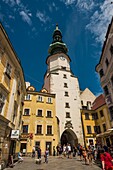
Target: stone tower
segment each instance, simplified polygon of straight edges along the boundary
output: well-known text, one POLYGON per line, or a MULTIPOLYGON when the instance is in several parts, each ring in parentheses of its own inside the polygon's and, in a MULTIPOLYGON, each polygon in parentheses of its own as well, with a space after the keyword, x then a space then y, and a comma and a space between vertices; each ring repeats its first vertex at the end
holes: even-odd
POLYGON ((61 143, 64 144, 69 143, 72 145, 79 143, 83 144, 83 140, 82 127, 81 121, 80 106, 81 108, 80 92, 78 78, 74 76, 70 68, 70 62, 71 60, 67 53, 68 49, 66 45, 62 40, 62 34, 57 25, 56 24, 56 28, 53 33, 53 40, 52 44, 50 44, 48 52, 49 52, 49 54, 46 60, 46 63, 48 66, 44 79, 44 84, 43 88, 47 89, 49 93, 53 93, 56 94, 56 114, 59 120, 60 135, 61 143))

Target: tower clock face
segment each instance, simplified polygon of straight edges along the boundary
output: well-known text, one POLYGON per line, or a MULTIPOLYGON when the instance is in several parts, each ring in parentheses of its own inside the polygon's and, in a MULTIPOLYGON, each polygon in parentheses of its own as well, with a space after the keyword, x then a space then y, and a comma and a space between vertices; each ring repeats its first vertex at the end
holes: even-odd
POLYGON ((65 60, 65 57, 64 56, 60 56, 61 61, 62 60, 65 60))

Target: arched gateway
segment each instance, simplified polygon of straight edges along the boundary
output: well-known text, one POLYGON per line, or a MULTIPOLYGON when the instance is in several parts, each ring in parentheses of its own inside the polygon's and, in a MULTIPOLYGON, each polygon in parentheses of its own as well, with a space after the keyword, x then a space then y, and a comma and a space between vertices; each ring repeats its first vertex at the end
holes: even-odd
POLYGON ((76 145, 77 147, 78 141, 76 134, 70 129, 68 129, 64 131, 61 136, 61 143, 62 147, 63 145, 68 143, 72 145, 70 146, 75 146, 76 145))

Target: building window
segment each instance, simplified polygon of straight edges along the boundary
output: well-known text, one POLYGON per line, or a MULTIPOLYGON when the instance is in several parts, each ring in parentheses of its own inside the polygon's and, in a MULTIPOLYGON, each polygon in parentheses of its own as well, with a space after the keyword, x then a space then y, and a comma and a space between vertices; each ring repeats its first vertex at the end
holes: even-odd
POLYGON ((52 117, 52 115, 51 111, 47 111, 47 117, 52 117))
POLYGON ((99 72, 100 77, 103 77, 104 75, 103 69, 102 68, 99 72))
POLYGON ((25 100, 30 100, 30 94, 28 94, 25 96, 25 100))
POLYGON ((100 117, 103 117, 104 116, 103 111, 104 110, 100 110, 100 117))
POLYGON ((67 75, 65 74, 63 74, 63 78, 67 78, 67 75))
POLYGON ((28 133, 28 125, 23 125, 23 133, 28 133))
POLYGON ((5 72, 8 77, 11 78, 11 72, 12 68, 10 64, 8 63, 7 62, 6 71, 5 72))
POLYGON ((81 104, 83 107, 83 100, 81 100, 81 104))
POLYGON ((65 96, 69 96, 67 91, 66 93, 65 91, 65 96))
POLYGON ((103 124, 103 129, 105 133, 106 130, 106 124, 103 124))
POLYGON ((42 110, 38 109, 37 114, 38 117, 42 117, 42 110))
POLYGON ((89 134, 93 133, 91 131, 91 126, 87 126, 87 133, 89 134))
POLYGON ((111 43, 110 52, 112 56, 113 53, 113 45, 111 43))
POLYGON ((38 99, 36 99, 40 102, 43 102, 43 100, 42 96, 38 96, 38 99))
POLYGON ((69 103, 65 103, 65 107, 68 108, 70 108, 69 103))
POLYGON ((89 120, 89 113, 85 113, 85 119, 88 120, 89 120))
POLYGON ((64 70, 66 70, 66 67, 62 67, 64 66, 60 67, 64 70))
POLYGON ((105 62, 107 67, 108 67, 109 63, 108 59, 106 58, 105 62))
POLYGON ((5 94, 4 96, 1 92, 0 94, 0 114, 2 112, 4 104, 5 104, 5 94))
POLYGON ((29 114, 30 116, 30 109, 24 109, 24 115, 28 116, 29 114))
POLYGON ((37 125, 37 134, 42 134, 42 125, 37 125))
POLYGON ((108 87, 106 86, 103 88, 104 90, 105 95, 108 95, 109 93, 108 87))
POLYGON ((48 103, 52 103, 52 100, 49 96, 48 99, 47 103, 48 101, 48 103))
POLYGON ((68 88, 66 87, 68 87, 67 84, 68 83, 64 83, 64 87, 68 88))
POLYGON ((113 75, 111 78, 111 83, 113 87, 113 75))
POLYGON ((36 152, 38 149, 39 146, 40 148, 40 141, 35 141, 35 146, 36 152))
POLYGON ((98 118, 98 113, 96 112, 94 113, 95 117, 95 120, 99 119, 98 118))
POLYGON ((70 113, 68 112, 66 112, 66 118, 70 118, 70 113))
POLYGON ((52 135, 52 126, 49 126, 48 124, 47 129, 47 135, 52 135))
POLYGON ((96 114, 92 113, 92 120, 95 120, 95 115, 96 114))
POLYGON ((113 120, 113 106, 112 106, 109 108, 111 120, 113 120))
POLYGON ((100 134, 101 132, 100 126, 94 126, 94 131, 96 134, 100 134))

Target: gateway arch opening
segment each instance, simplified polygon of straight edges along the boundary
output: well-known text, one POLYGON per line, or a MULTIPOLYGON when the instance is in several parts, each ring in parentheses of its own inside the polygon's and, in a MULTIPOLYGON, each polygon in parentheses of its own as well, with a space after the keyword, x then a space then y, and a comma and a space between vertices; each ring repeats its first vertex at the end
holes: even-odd
POLYGON ((61 143, 62 147, 65 143, 66 146, 68 142, 71 146, 77 146, 78 142, 78 140, 76 134, 70 129, 68 129, 64 131, 61 136, 61 143))

